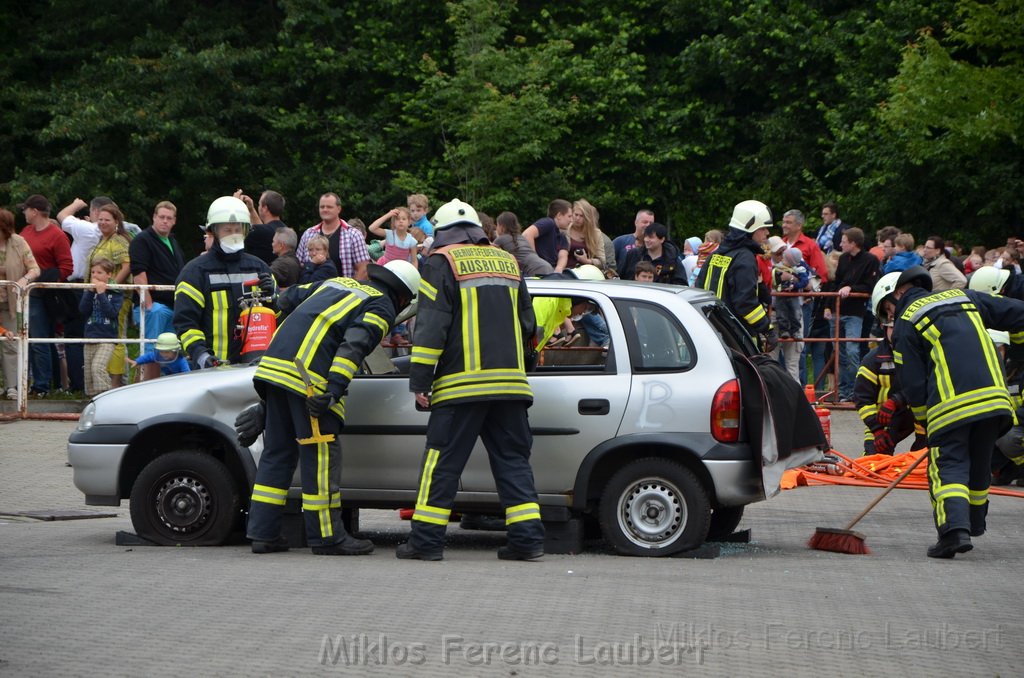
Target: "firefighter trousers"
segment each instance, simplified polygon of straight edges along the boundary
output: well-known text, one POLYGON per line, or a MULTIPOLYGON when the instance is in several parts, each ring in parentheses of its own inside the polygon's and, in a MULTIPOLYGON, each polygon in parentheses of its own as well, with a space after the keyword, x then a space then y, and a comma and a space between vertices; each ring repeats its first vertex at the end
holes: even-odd
POLYGON ((302 503, 307 539, 310 546, 332 545, 345 539, 346 534, 341 518, 340 480, 341 460, 340 440, 337 436, 343 426, 336 416, 329 414, 319 419, 321 434, 335 434, 335 441, 301 445, 296 439, 312 437, 311 424, 304 397, 282 388, 268 385, 266 392, 266 428, 264 432, 264 449, 260 459, 252 495, 247 526, 247 537, 252 540, 273 541, 281 535, 283 511, 297 463, 301 465, 302 503))
POLYGON ((980 534, 985 531, 988 506, 988 491, 991 480, 991 458, 995 441, 1008 423, 1005 415, 979 420, 962 425, 945 428, 928 437, 929 453, 928 477, 935 524, 940 537, 951 530, 964 529, 980 534))
POLYGON ((411 546, 419 552, 440 552, 443 548, 446 529, 459 485, 460 477, 478 438, 482 439, 488 454, 500 501, 504 509, 509 545, 514 549, 530 552, 543 547, 544 533, 532 470, 529 462, 532 440, 527 414, 528 402, 512 400, 508 401, 487 401, 438 407, 432 410, 429 421, 419 489, 412 521, 411 546))

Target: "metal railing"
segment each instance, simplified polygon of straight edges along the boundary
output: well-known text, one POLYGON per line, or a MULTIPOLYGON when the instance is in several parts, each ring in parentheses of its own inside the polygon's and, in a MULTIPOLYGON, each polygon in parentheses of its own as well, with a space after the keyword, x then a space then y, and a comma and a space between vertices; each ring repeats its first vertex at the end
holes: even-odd
MULTIPOLYGON (((141 353, 146 343, 154 341, 145 337, 145 313, 143 308, 139 314, 139 337, 96 338, 32 337, 30 333, 30 308, 31 292, 35 290, 93 290, 95 285, 84 283, 30 283, 23 288, 14 281, 0 280, 0 294, 6 294, 11 287, 15 287, 17 328, 6 327, 14 334, 14 339, 0 339, 0 341, 16 341, 18 361, 16 413, 2 418, 39 419, 78 419, 78 414, 28 412, 28 405, 31 347, 37 344, 101 344, 106 343, 118 345, 138 344, 141 353)), ((173 285, 110 284, 107 288, 128 294, 138 290, 171 291, 175 289, 173 285)), ((126 328, 119 328, 119 333, 126 333, 126 328)), ((11 385, 5 383, 4 390, 10 389, 11 385)))
MULTIPOLYGON (((841 348, 843 344, 854 342, 858 343, 877 342, 877 337, 841 337, 840 308, 843 298, 836 292, 782 292, 772 290, 771 297, 793 297, 830 298, 834 300, 832 310, 832 337, 807 337, 811 328, 803 327, 803 337, 799 339, 790 338, 780 339, 780 343, 830 343, 834 346, 832 353, 821 372, 815 376, 813 385, 817 394, 819 386, 825 376, 831 373, 833 386, 818 398, 819 403, 835 409, 854 409, 855 405, 851 403, 839 403, 839 387, 841 375, 841 348)), ((871 294, 852 292, 845 298, 869 299, 871 294)), ((813 356, 811 356, 811 369, 813 369, 813 356)))

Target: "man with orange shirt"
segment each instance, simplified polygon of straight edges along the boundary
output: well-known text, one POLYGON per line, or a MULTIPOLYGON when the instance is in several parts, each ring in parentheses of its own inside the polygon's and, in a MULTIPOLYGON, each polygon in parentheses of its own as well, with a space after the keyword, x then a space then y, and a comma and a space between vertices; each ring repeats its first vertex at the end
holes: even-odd
MULTIPOLYGON (((811 276, 808 286, 808 291, 818 291, 821 284, 828 282, 828 270, 823 253, 815 240, 802 233, 806 218, 800 210, 792 209, 784 213, 781 227, 783 239, 789 247, 800 249, 811 276)), ((800 360, 800 381, 804 384, 808 383, 806 372, 806 352, 811 351, 814 372, 811 376, 811 380, 824 369, 824 343, 805 343, 800 360)), ((814 310, 816 305, 814 297, 805 297, 803 303, 803 325, 805 337, 813 337, 814 310)))
MULTIPOLYGON (((69 240, 59 226, 50 219, 51 204, 44 196, 36 194, 29 197, 17 207, 23 212, 27 225, 21 233, 32 251, 41 272, 37 282, 66 282, 73 270, 73 262, 69 240)), ((31 338, 51 338, 55 336, 55 323, 64 319, 54 317, 52 310, 47 308, 47 294, 54 298, 56 293, 37 290, 31 293, 29 304, 29 333, 31 338)), ((31 371, 33 383, 30 391, 40 397, 48 394, 53 376, 52 361, 53 345, 40 343, 31 345, 31 371)))

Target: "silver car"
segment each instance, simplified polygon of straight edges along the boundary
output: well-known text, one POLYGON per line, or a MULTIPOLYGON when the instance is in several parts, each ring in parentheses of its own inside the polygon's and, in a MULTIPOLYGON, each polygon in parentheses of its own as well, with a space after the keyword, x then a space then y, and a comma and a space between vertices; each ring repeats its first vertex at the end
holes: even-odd
MULTIPOLYGON (((819 446, 780 450, 772 417, 772 396, 749 363, 758 350, 735 318, 716 297, 702 290, 618 281, 529 280, 532 296, 586 297, 605 321, 611 338, 607 348, 546 349, 529 379, 536 398, 529 413, 534 442, 531 458, 544 519, 550 526, 597 524, 606 541, 621 555, 664 556, 700 546, 707 538, 728 535, 738 525, 744 506, 776 494, 782 472, 821 457, 819 446)), ((89 505, 118 505, 127 498, 137 534, 160 544, 223 544, 243 523, 263 439, 248 448, 238 446, 232 424, 238 412, 256 401, 252 366, 226 366, 124 387, 98 395, 85 409, 67 447, 75 482, 89 505)), ((381 361, 377 355, 350 384, 343 435, 342 497, 345 508, 398 508, 414 506, 429 412, 419 411, 408 388, 408 357, 381 361)), ((477 447, 462 476, 456 510, 502 513, 484 449, 477 447)), ((291 495, 298 501, 301 486, 296 476, 291 495)))

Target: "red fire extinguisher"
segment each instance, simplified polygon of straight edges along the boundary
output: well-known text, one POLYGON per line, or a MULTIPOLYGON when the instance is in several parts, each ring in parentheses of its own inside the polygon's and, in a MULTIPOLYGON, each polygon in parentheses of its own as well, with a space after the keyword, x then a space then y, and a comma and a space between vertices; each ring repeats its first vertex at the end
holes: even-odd
POLYGON ((268 347, 276 329, 276 314, 266 303, 266 299, 258 286, 258 280, 244 282, 244 287, 248 289, 239 301, 241 308, 235 335, 242 343, 240 358, 242 362, 250 362, 261 357, 268 347))
POLYGON ((805 385, 805 396, 814 409, 815 413, 818 418, 827 443, 831 446, 831 433, 830 410, 818 405, 814 385, 805 385))

